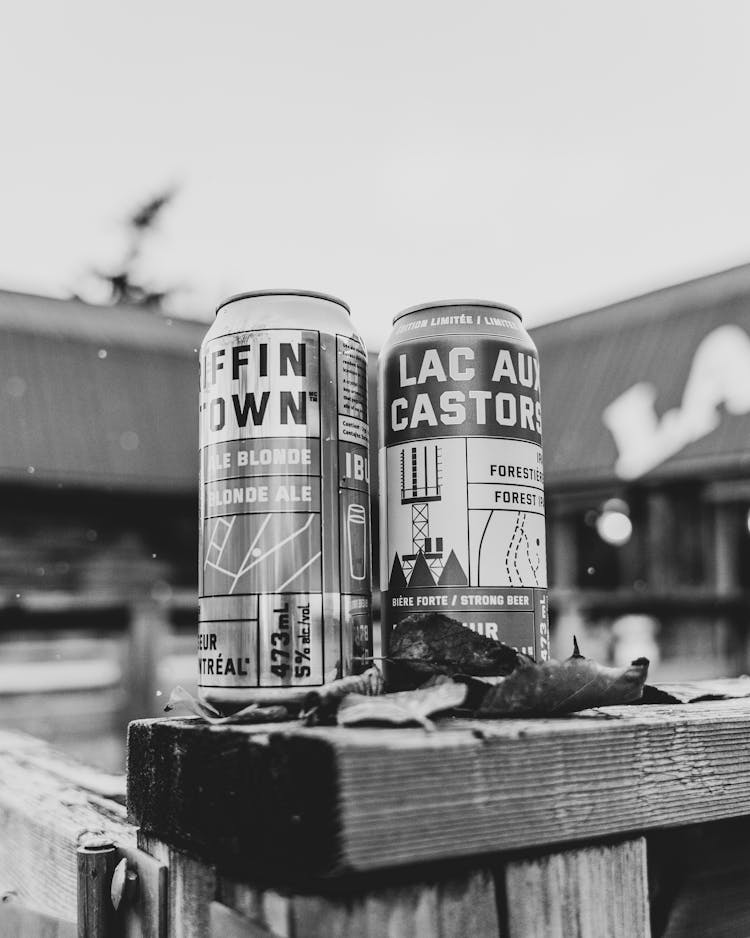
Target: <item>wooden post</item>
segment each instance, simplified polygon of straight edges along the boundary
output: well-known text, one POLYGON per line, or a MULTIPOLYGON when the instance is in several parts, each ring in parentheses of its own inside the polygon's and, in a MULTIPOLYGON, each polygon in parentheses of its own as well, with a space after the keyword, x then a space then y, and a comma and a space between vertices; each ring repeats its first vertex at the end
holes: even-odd
POLYGON ((120 938, 120 932, 175 938, 221 938, 274 935, 280 938, 464 938, 648 938, 650 926, 662 937, 749 934, 747 819, 750 815, 750 700, 733 698, 685 705, 604 708, 554 720, 439 721, 435 731, 266 725, 212 727, 193 719, 148 720, 131 727, 129 797, 133 818, 141 823, 138 851, 120 805, 105 799, 95 778, 80 786, 81 770, 30 738, 0 732, 0 896, 9 899, 10 915, 0 906, 0 937, 44 934, 67 938, 78 920, 78 938, 120 938), (110 878, 115 858, 122 856, 138 875, 138 891, 122 908, 114 928, 110 878), (645 836, 649 839, 650 895, 647 889, 645 836), (42 918, 60 919, 47 930, 42 918))
POLYGON ((668 493, 660 489, 648 493, 647 528, 646 545, 650 571, 649 589, 653 592, 666 592, 674 586, 674 564, 675 558, 673 509, 668 493))
POLYGON ((164 706, 157 697, 158 683, 158 663, 161 657, 161 648, 169 627, 166 608, 151 599, 135 601, 130 608, 130 621, 128 637, 127 662, 124 677, 126 695, 125 708, 125 722, 153 716, 161 712, 164 706))
POLYGON ((291 930, 275 932, 282 938, 301 934, 307 938, 344 938, 354 935, 365 935, 369 938, 474 938, 497 938, 501 935, 493 876, 488 869, 480 866, 476 869, 461 873, 445 874, 443 878, 383 887, 361 888, 344 896, 293 896, 291 902, 291 930))
POLYGON ((578 585, 578 547, 576 535, 576 524, 575 515, 569 513, 553 512, 550 520, 552 573, 554 578, 553 584, 554 588, 562 590, 576 590, 578 585))
POLYGON ((734 595, 739 588, 739 566, 738 562, 739 528, 741 521, 741 509, 738 504, 722 502, 714 505, 714 555, 715 585, 716 591, 720 596, 734 595))
POLYGON ((557 613, 552 638, 551 653, 553 657, 567 657, 570 653, 574 634, 585 644, 585 623, 580 611, 578 579, 579 553, 576 532, 576 516, 569 506, 558 506, 552 508, 550 523, 550 551, 552 582, 556 603, 557 613))
POLYGON ((80 846, 77 852, 78 858, 78 938, 110 938, 115 935, 115 916, 110 892, 112 875, 117 855, 116 848, 110 844, 101 844, 97 846, 80 846))
POLYGON ((627 499, 630 509, 630 518, 633 526, 631 536, 625 544, 618 548, 619 580, 620 588, 633 589, 638 581, 644 584, 647 574, 647 564, 645 560, 647 547, 646 520, 644 507, 638 499, 627 499))
POLYGON ((505 872, 508 938, 649 938, 650 934, 645 837, 616 844, 555 852, 536 859, 508 863, 505 872))
POLYGON ((432 734, 419 729, 282 728, 279 724, 211 727, 190 718, 146 721, 130 725, 128 799, 130 815, 146 835, 168 842, 228 872, 239 869, 245 879, 279 883, 302 882, 309 889, 313 879, 520 850, 626 836, 630 833, 750 814, 750 699, 665 706, 627 706, 551 720, 452 720, 432 734))
MULTIPOLYGON (((719 501, 713 505, 714 532, 713 530, 713 570, 715 592, 722 597, 734 597, 740 592, 739 561, 740 529, 743 513, 741 505, 734 501, 719 501)), ((729 666, 736 675, 747 670, 750 659, 750 637, 748 633, 744 616, 740 617, 727 615, 714 621, 714 628, 719 634, 723 633, 723 645, 728 646, 729 666)))
POLYGON ((210 904, 216 894, 216 875, 213 865, 204 863, 179 850, 139 831, 138 838, 138 847, 168 867, 168 906, 169 938, 210 938, 210 904))

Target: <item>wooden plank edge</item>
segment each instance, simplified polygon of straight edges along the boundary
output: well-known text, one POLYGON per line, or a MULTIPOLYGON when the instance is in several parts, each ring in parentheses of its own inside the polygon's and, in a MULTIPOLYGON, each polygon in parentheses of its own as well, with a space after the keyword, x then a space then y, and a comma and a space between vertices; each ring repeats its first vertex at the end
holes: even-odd
POLYGON ((132 819, 156 836, 205 858, 263 875, 332 875, 530 849, 625 836, 648 830, 750 814, 750 700, 670 707, 622 707, 560 720, 456 723, 442 732, 427 734, 420 730, 285 730, 281 728, 214 727, 178 720, 141 722, 131 725, 129 809, 132 819))
POLYGON ((0 756, 0 892, 10 891, 22 907, 68 922, 76 922, 78 884, 76 851, 78 847, 96 840, 131 845, 135 843, 135 830, 126 820, 123 806, 77 785, 78 770, 71 772, 71 760, 65 756, 58 758, 53 748, 21 733, 14 747, 14 734, 3 732, 0 756))

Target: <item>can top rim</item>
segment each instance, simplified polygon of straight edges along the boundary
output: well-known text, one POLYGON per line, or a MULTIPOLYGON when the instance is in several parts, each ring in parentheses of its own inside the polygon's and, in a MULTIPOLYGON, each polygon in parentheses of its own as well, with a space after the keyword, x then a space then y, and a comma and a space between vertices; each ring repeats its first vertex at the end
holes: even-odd
POLYGON ((344 308, 350 316, 351 312, 349 305, 339 298, 329 294, 314 291, 299 289, 266 289, 239 293, 231 296, 225 300, 216 307, 216 315, 224 307, 231 303, 244 299, 278 296, 297 296, 318 299, 331 302, 344 308))
POLYGON ((493 308, 512 313, 522 321, 522 315, 517 309, 507 304, 495 301, 479 299, 457 299, 453 300, 444 300, 421 303, 406 309, 398 313, 393 319, 393 323, 405 316, 409 314, 434 308, 439 308, 463 306, 493 308))

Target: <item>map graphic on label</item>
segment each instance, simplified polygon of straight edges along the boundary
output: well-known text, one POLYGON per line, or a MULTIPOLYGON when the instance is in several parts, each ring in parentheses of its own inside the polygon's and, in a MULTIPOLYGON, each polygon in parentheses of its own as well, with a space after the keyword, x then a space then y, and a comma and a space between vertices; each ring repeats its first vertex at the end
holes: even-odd
POLYGON ((388 535, 393 561, 388 585, 475 587, 497 586, 546 587, 543 474, 540 446, 524 441, 456 437, 419 441, 387 450, 387 482, 390 493, 399 492, 399 498, 389 500, 388 535))

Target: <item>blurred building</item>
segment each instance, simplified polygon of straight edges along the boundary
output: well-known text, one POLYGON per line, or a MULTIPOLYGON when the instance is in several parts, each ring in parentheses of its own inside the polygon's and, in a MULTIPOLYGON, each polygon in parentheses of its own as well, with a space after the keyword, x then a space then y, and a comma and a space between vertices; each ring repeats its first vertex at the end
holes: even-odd
POLYGON ((125 722, 132 717, 158 714, 174 682, 194 681, 197 532, 197 348, 207 327, 128 307, 102 308, 80 303, 0 291, 0 723, 50 739, 102 767, 121 770, 125 722))
POLYGON ((750 265, 678 285, 533 330, 541 358, 547 503, 549 523, 548 549, 561 654, 574 630, 587 632, 591 656, 618 658, 618 643, 636 647, 657 639, 661 658, 657 673, 664 678, 739 673, 750 665, 750 265))
POLYGON ((197 444, 197 348, 207 327, 132 308, 99 308, 74 300, 60 300, 4 292, 0 294, 0 596, 7 607, 17 596, 40 591, 107 593, 148 589, 162 581, 174 586, 194 587, 197 550, 196 511, 198 467, 197 444))

